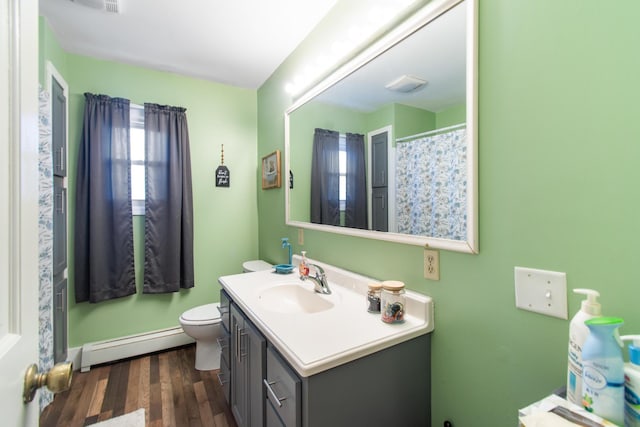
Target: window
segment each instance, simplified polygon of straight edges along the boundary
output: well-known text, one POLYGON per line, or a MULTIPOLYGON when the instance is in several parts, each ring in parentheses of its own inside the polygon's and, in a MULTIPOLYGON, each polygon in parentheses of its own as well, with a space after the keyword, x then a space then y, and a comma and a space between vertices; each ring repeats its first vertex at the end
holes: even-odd
POLYGON ((144 119, 144 110, 143 106, 131 104, 130 111, 130 147, 131 169, 131 195, 133 215, 145 215, 145 142, 144 119))

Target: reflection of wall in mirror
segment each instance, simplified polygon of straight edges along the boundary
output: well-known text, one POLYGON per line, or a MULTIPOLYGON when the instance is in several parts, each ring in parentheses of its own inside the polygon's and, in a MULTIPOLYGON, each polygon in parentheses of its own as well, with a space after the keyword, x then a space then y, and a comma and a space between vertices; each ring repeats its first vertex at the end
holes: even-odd
POLYGON ((291 170, 296 174, 297 184, 295 189, 291 190, 289 205, 291 219, 306 222, 310 222, 310 197, 312 149, 313 135, 315 128, 333 129, 342 132, 360 133, 365 135, 370 132, 390 125, 393 129, 396 138, 436 129, 465 121, 466 113, 465 104, 457 106, 436 113, 421 109, 400 104, 389 104, 373 112, 362 112, 346 108, 329 105, 312 100, 292 113, 290 121, 290 160, 291 170))

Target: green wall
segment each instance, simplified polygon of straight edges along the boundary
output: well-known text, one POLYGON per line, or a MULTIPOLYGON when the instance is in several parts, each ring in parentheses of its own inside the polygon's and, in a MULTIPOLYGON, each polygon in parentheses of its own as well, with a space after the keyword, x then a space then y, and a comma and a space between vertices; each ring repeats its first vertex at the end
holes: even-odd
MULTIPOLYGON (((638 249, 640 206, 637 187, 640 180, 640 121, 636 119, 639 94, 640 55, 635 53, 640 42, 640 2, 621 0, 612 7, 596 0, 538 1, 488 0, 479 2, 479 255, 441 251, 441 281, 434 282, 423 279, 422 248, 305 230, 304 245, 297 244, 297 230, 284 225, 284 189, 259 191, 260 257, 284 261, 285 257, 278 244, 280 237, 289 236, 297 253, 303 248, 311 257, 378 278, 403 280, 413 289, 435 298, 435 330, 432 336, 432 418, 434 427, 451 418, 456 427, 516 426, 518 409, 540 399, 565 383, 568 321, 515 309, 514 265, 567 272, 568 288, 586 287, 600 290, 604 313, 624 317, 623 333, 640 333, 638 249)), ((330 14, 258 91, 258 150, 261 155, 284 147, 283 111, 293 102, 283 89, 314 52, 321 52, 318 41, 335 33, 338 18, 330 14)), ((569 291, 569 317, 579 309, 580 298, 569 291)))
MULTIPOLYGON (((141 293, 141 270, 137 268, 138 294, 97 304, 75 304, 73 296, 73 256, 69 263, 69 347, 80 346, 84 343, 180 325, 177 318, 187 309, 202 304, 218 301, 218 276, 240 272, 242 261, 256 258, 258 254, 257 238, 258 230, 257 198, 255 181, 257 174, 257 94, 255 90, 248 90, 158 71, 66 53, 60 49, 51 33, 41 20, 41 57, 41 62, 50 59, 69 84, 69 194, 75 194, 75 167, 82 124, 85 92, 100 93, 127 98, 138 105, 147 102, 187 107, 191 151, 194 209, 195 288, 171 294, 145 295, 141 293), (220 145, 224 143, 224 160, 231 173, 230 188, 215 188, 214 171, 220 164, 220 145)), ((134 235, 137 265, 142 267, 142 234, 144 218, 134 216, 134 235)), ((70 196, 69 225, 74 221, 74 199, 70 196)), ((73 226, 68 239, 73 242, 73 226)))

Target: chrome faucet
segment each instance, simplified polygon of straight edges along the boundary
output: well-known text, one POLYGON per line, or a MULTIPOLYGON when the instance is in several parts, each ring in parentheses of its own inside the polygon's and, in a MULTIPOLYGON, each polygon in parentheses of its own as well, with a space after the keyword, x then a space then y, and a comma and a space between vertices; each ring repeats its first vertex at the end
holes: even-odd
POLYGON ((312 263, 308 263, 307 265, 314 268, 315 272, 315 276, 301 274, 299 278, 303 281, 308 279, 313 281, 314 285, 314 290, 319 293, 327 295, 332 294, 328 284, 325 273, 322 267, 312 263))

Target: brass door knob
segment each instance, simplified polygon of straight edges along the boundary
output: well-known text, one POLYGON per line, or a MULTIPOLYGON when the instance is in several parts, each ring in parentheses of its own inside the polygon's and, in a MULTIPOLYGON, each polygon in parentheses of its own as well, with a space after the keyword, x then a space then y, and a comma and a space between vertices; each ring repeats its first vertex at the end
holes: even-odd
POLYGON ((47 373, 38 373, 38 367, 35 363, 31 365, 26 369, 23 394, 23 399, 24 403, 28 403, 33 400, 36 390, 44 385, 53 393, 61 392, 69 389, 71 384, 72 376, 72 362, 63 362, 55 365, 47 373))

